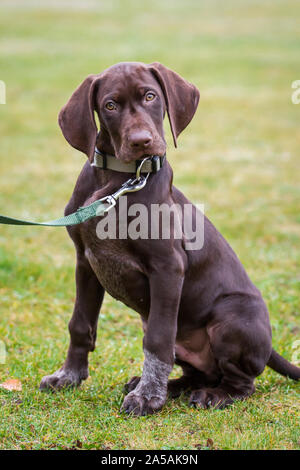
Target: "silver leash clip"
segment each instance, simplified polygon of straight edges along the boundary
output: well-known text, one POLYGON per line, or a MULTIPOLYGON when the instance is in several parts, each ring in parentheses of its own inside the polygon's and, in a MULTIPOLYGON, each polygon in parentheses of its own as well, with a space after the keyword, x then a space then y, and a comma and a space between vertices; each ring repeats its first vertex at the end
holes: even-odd
POLYGON ((147 182, 150 173, 145 174, 147 176, 141 175, 142 168, 144 164, 147 160, 151 159, 151 157, 145 157, 137 168, 135 177, 131 178, 124 183, 116 192, 101 199, 101 201, 105 201, 109 205, 104 212, 106 213, 116 205, 118 198, 127 193, 134 192, 138 191, 144 188, 147 182))

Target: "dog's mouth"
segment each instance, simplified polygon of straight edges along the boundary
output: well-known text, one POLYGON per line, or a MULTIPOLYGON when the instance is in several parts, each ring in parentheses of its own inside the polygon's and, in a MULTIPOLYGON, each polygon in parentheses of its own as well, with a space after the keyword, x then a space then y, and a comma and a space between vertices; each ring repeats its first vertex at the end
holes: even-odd
POLYGON ((154 156, 164 157, 165 153, 159 152, 154 152, 152 153, 142 153, 138 155, 134 155, 122 156, 123 157, 116 155, 116 156, 118 159, 126 163, 130 163, 134 161, 141 160, 145 158, 150 158, 154 156))
POLYGON ((163 135, 161 135, 154 130, 146 128, 144 129, 132 129, 127 128, 120 136, 119 142, 114 142, 115 155, 117 158, 125 163, 130 163, 145 158, 155 156, 163 157, 166 152, 166 142, 163 135))
POLYGON ((156 156, 162 157, 165 155, 166 151, 166 146, 167 145, 164 144, 160 145, 152 146, 152 147, 148 149, 135 150, 129 149, 120 149, 120 151, 115 153, 116 157, 120 160, 126 163, 131 163, 131 162, 145 158, 156 156))

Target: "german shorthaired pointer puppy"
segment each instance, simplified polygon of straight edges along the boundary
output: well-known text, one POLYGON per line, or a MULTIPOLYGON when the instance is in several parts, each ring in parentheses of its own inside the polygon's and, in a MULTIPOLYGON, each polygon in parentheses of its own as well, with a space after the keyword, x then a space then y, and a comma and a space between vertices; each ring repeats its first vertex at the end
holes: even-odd
MULTIPOLYGON (((263 372, 266 365, 281 374, 296 380, 300 379, 300 369, 291 364, 272 349, 268 310, 258 289, 254 286, 233 250, 208 219, 204 217, 204 242, 202 248, 186 250, 186 239, 176 237, 149 239, 116 238, 98 239, 96 228, 101 216, 81 224, 67 229, 74 243, 77 255, 75 308, 69 327, 71 339, 66 361, 58 371, 42 379, 41 388, 60 389, 67 386, 77 386, 88 377, 88 354, 95 346, 98 317, 105 291, 140 314, 144 331, 143 347, 145 359, 141 377, 133 377, 127 384, 127 393, 121 408, 126 412, 141 415, 149 414, 161 409, 166 400, 168 391, 174 397, 190 389, 190 403, 201 408, 222 407, 255 393, 254 379, 263 372), (175 362, 182 367, 183 375, 179 379, 167 380, 175 362)), ((158 63, 147 64, 133 62, 114 65, 100 74, 88 76, 75 91, 60 113, 59 122, 63 135, 71 145, 88 156, 65 212, 67 214, 117 190, 132 174, 132 165, 146 157, 164 157, 166 150, 162 120, 167 112, 175 146, 177 137, 189 124, 197 108, 200 96, 197 88, 166 67, 158 63), (102 158, 116 165, 114 169, 92 166, 95 149, 102 158), (97 128, 95 112, 99 119, 100 133, 97 128), (127 163, 128 173, 123 171, 127 163)), ((139 203, 149 208, 153 204, 164 204, 181 208, 190 202, 172 183, 172 169, 166 160, 160 170, 150 174, 143 190, 128 195, 128 205, 139 203)), ((192 205, 191 219, 195 222, 198 209, 192 205)))

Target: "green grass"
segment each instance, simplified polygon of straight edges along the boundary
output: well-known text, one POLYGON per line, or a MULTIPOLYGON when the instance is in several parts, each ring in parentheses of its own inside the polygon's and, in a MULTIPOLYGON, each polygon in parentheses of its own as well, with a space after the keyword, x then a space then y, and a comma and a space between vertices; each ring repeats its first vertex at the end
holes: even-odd
MULTIPOLYGON (((291 83, 299 78, 300 6, 296 0, 251 1, 230 0, 226 2, 189 0, 183 1, 70 1, 74 8, 44 2, 33 8, 28 2, 2 0, 0 8, 0 77, 7 85, 7 105, 0 105, 0 213, 44 220, 60 216, 86 157, 69 147, 61 135, 57 123, 57 114, 75 87, 90 73, 97 73, 116 62, 127 60, 159 61, 172 68, 197 85, 201 92, 200 107, 193 122, 179 139, 179 149, 174 151, 168 129, 168 157, 174 168, 176 184, 195 202, 203 202, 208 216, 235 249, 252 279, 262 291, 270 311, 274 348, 291 360, 293 342, 299 337, 300 193, 299 126, 300 107, 291 103, 291 83)), ((22 392, 1 392, 0 448, 13 449, 70 448, 75 447, 103 449, 195 449, 198 444, 207 449, 207 440, 212 439, 214 449, 295 449, 300 447, 299 422, 299 387, 268 369, 256 380, 257 394, 223 411, 199 411, 188 408, 186 398, 168 402, 162 411, 154 416, 132 419, 119 414, 122 397, 122 384, 142 369, 142 334, 139 316, 108 296, 102 309, 96 350, 90 357, 90 378, 80 389, 55 394, 39 393, 38 387, 41 377, 57 369, 64 360, 68 343, 67 324, 72 311, 75 292, 73 246, 64 229, 0 227, 0 338, 7 346, 7 363, 0 366, 0 382, 17 377, 23 384, 22 392)))

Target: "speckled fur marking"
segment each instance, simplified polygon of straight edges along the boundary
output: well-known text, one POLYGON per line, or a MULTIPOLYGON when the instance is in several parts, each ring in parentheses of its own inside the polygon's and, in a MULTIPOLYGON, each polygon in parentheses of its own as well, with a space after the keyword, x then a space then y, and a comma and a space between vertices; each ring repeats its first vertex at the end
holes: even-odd
POLYGON ((144 350, 145 359, 142 376, 136 388, 126 396, 122 408, 126 410, 126 402, 130 401, 130 399, 144 399, 148 401, 155 399, 162 406, 166 399, 167 393, 167 386, 169 374, 171 373, 173 366, 165 363, 159 360, 156 355, 153 354, 146 350, 144 350))

